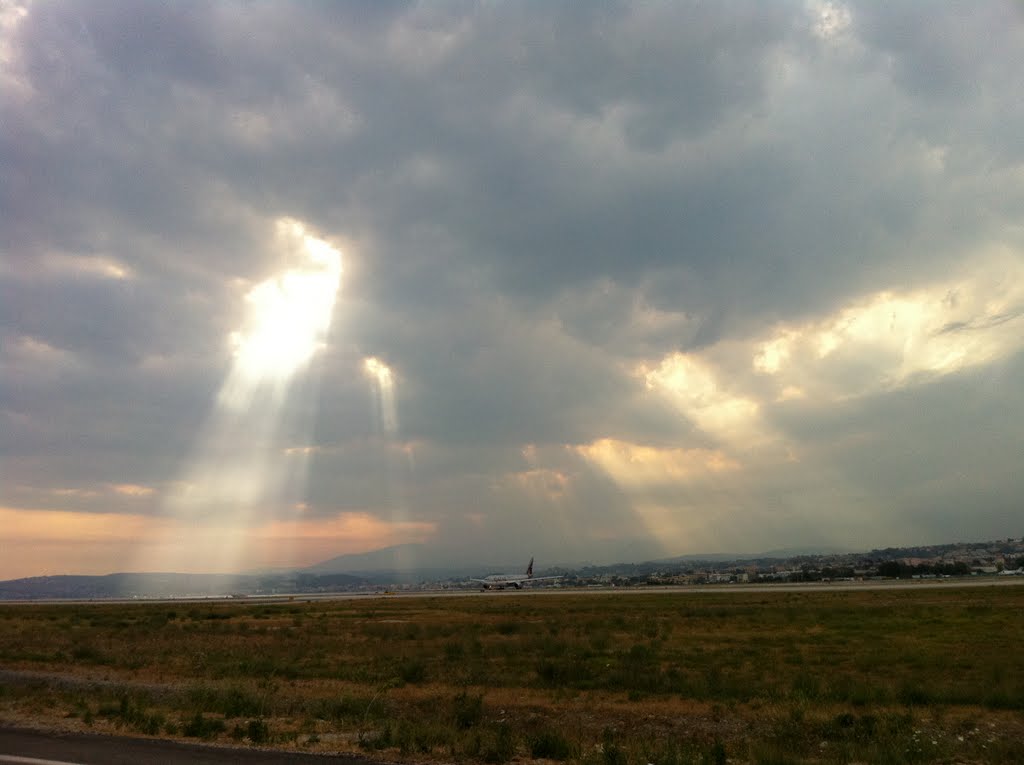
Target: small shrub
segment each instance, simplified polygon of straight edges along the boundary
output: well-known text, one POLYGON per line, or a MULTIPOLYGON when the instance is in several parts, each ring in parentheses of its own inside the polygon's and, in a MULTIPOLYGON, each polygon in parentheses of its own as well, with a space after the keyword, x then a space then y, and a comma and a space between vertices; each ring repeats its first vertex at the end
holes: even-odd
POLYGON ((482 748, 482 741, 480 733, 477 731, 463 741, 462 754, 471 759, 479 759, 482 748))
POLYGON ((856 723, 856 717, 851 713, 845 712, 836 716, 834 720, 834 724, 841 729, 845 729, 852 728, 856 723))
POLYGON ((515 621, 501 621, 496 626, 496 630, 499 634, 506 635, 510 635, 518 633, 520 630, 520 624, 515 621))
POLYGON ((246 728, 246 736, 253 744, 262 744, 268 742, 270 738, 269 728, 266 722, 262 719, 255 719, 249 721, 246 728))
POLYGON ((589 641, 590 645, 595 651, 602 652, 606 651, 608 649, 611 642, 611 634, 606 630, 598 630, 589 635, 589 641))
POLYGON ((255 695, 244 691, 238 688, 230 688, 221 698, 222 709, 221 710, 226 717, 239 717, 264 714, 266 705, 262 699, 255 695))
POLYGON ((211 738, 220 733, 224 732, 226 727, 222 719, 216 718, 207 718, 200 712, 196 712, 194 716, 183 726, 183 733, 186 737, 201 738, 211 738))
POLYGON ((439 747, 451 744, 451 736, 447 734, 444 728, 420 721, 401 720, 398 724, 395 739, 400 752, 404 757, 413 753, 422 754, 429 754, 439 747))
POLYGON ((513 734, 510 726, 502 722, 496 727, 494 740, 491 745, 486 748, 483 753, 483 759, 488 763, 505 763, 511 760, 515 753, 515 744, 513 734))
POLYGON ((626 753, 617 741, 613 730, 606 728, 603 734, 602 757, 603 761, 603 765, 627 765, 627 757, 626 753))
POLYGON ((371 716, 378 717, 383 716, 387 710, 380 704, 374 704, 373 699, 361 696, 343 696, 338 698, 324 699, 319 699, 309 702, 307 707, 309 714, 319 719, 338 722, 348 719, 365 719, 371 716))
POLYGON ((708 760, 715 765, 726 765, 728 759, 726 750, 724 745, 720 740, 716 739, 712 745, 708 753, 709 755, 708 760))
POLYGON ((464 691, 453 699, 453 714, 456 727, 460 729, 468 729, 479 724, 482 718, 483 712, 482 695, 471 696, 464 691))
POLYGON ((391 747, 394 743, 394 737, 391 725, 386 725, 383 729, 378 731, 360 732, 358 739, 359 746, 364 749, 371 750, 381 750, 391 747))
POLYGON ((1007 709, 1011 710, 1024 708, 1024 696, 1012 694, 1004 689, 995 689, 987 694, 984 698, 983 704, 990 709, 1007 709))
POLYGON ((94 646, 87 644, 81 644, 74 647, 71 652, 71 658, 78 662, 103 665, 113 663, 110 658, 94 646))
POLYGON ((399 677, 402 683, 408 683, 413 684, 422 683, 426 677, 426 665, 424 661, 414 658, 404 659, 399 665, 398 670, 399 677))
POLYGON ((449 641, 444 646, 444 654, 447 661, 456 661, 462 659, 465 654, 465 648, 462 642, 458 641, 449 641))
POLYGON ((551 730, 545 730, 534 736, 530 743, 532 757, 556 760, 567 760, 573 756, 573 745, 561 733, 551 730))
POLYGON ((924 689, 919 686, 908 683, 901 686, 898 696, 900 702, 908 706, 914 706, 927 705, 931 700, 929 694, 924 689))
POLYGON ((792 682, 792 697, 796 699, 802 699, 813 700, 819 698, 821 691, 821 684, 819 679, 815 676, 805 671, 800 671, 794 678, 792 682))

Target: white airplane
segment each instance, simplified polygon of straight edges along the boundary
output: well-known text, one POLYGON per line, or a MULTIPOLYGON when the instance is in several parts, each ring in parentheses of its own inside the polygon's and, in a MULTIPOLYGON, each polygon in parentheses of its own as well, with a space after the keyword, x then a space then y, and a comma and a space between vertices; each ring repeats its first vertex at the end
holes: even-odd
POLYGON ((525 583, 540 581, 561 579, 561 576, 534 577, 533 572, 534 560, 532 556, 528 565, 525 574, 521 575, 511 574, 493 574, 481 579, 470 578, 470 581, 480 583, 483 590, 494 589, 502 590, 510 586, 516 589, 521 589, 525 583))

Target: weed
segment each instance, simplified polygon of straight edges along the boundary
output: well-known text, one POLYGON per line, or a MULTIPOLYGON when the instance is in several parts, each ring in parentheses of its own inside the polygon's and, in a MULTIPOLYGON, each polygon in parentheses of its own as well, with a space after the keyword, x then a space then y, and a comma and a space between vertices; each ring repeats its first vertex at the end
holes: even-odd
POLYGON ((929 693, 919 685, 909 682, 905 682, 900 688, 898 695, 900 703, 910 706, 918 706, 927 705, 931 700, 929 693))
POLYGON ((589 670, 585 662, 577 657, 569 657, 562 660, 543 659, 536 664, 536 673, 542 686, 555 688, 560 687, 587 688, 592 687, 595 677, 589 670))
POLYGON ((398 676, 402 684, 413 684, 422 683, 426 678, 426 664, 422 659, 416 658, 405 658, 398 664, 398 676))
POLYGON ((603 735, 603 740, 601 748, 602 760, 603 765, 627 765, 627 756, 625 751, 619 743, 615 732, 610 728, 605 728, 603 735))
POLYGON ((505 763, 511 760, 515 753, 515 741, 513 731, 507 723, 500 723, 495 727, 492 740, 482 753, 484 761, 488 763, 505 763))
POLYGON ((94 664, 103 665, 112 663, 112 659, 107 655, 91 644, 80 644, 73 647, 71 653, 71 657, 74 661, 87 664, 94 664))
POLYGON ((336 722, 342 722, 348 720, 356 721, 380 717, 387 713, 382 705, 373 703, 374 699, 363 696, 343 696, 336 698, 311 700, 306 706, 309 714, 318 719, 336 722))
POLYGON ((375 731, 360 731, 358 738, 358 743, 361 748, 368 750, 380 750, 389 748, 393 746, 394 740, 391 724, 387 724, 382 729, 375 731))
POLYGON ((206 717, 200 712, 196 712, 194 716, 183 726, 182 732, 186 737, 201 738, 211 738, 225 731, 226 727, 222 719, 206 717))
POLYGON ((535 734, 530 741, 531 757, 567 761, 574 756, 575 749, 569 740, 558 731, 548 729, 535 734))
POLYGON ((270 734, 268 724, 262 719, 255 719, 248 722, 246 728, 246 736, 253 744, 262 744, 270 741, 270 734))
POLYGON ((479 724, 483 715, 482 695, 471 696, 464 690, 453 699, 453 718, 458 729, 466 729, 471 728, 479 724))
POLYGON ((464 644, 460 641, 450 641, 444 644, 444 651, 445 659, 450 662, 460 661, 464 657, 466 652, 464 644))

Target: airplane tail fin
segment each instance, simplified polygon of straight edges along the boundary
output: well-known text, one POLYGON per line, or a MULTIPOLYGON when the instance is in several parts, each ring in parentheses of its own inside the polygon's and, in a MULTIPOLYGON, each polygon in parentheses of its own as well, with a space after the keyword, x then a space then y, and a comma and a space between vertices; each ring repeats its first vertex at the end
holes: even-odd
POLYGON ((526 572, 526 576, 531 579, 533 575, 533 567, 534 559, 535 558, 531 557, 526 572))

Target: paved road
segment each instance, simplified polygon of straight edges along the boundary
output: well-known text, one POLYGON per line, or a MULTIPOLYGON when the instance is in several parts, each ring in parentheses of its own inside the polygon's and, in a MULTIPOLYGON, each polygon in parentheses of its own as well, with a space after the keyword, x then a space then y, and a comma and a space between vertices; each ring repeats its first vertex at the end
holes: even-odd
POLYGON ((241 762, 268 765, 272 763, 290 763, 310 765, 325 765, 329 763, 343 763, 347 765, 371 765, 366 759, 343 755, 323 755, 198 745, 151 739, 120 737, 82 733, 55 733, 0 727, 0 765, 178 765, 184 763, 191 765, 222 765, 241 762))

